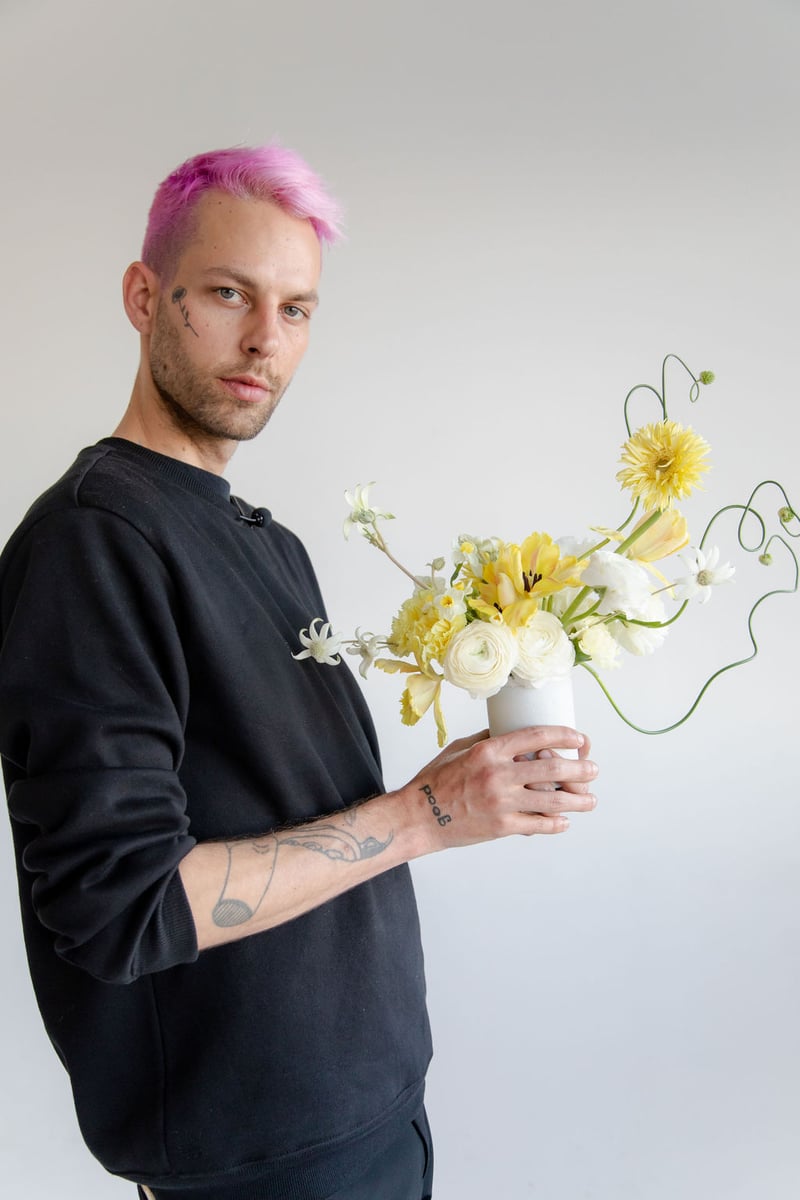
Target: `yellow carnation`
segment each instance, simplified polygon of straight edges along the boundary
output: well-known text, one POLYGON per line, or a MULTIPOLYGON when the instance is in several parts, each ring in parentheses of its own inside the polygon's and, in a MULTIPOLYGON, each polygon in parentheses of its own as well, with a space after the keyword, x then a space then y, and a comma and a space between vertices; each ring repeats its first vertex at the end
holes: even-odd
POLYGON ((393 620, 388 645, 392 652, 401 658, 412 656, 423 666, 442 659, 452 636, 467 623, 466 613, 455 611, 451 617, 443 616, 433 589, 417 589, 403 604, 393 620))

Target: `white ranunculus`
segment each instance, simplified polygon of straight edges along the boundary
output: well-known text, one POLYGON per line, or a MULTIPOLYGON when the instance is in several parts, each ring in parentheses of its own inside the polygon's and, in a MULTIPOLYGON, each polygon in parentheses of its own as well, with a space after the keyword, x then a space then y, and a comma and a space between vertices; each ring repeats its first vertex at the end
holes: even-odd
POLYGON ((528 623, 517 630, 518 660, 513 672, 515 680, 526 686, 535 687, 551 680, 566 677, 574 666, 575 656, 574 648, 558 618, 551 613, 539 610, 528 623))
POLYGON ((472 622, 456 633, 449 642, 442 666, 445 679, 452 684, 468 691, 473 698, 487 698, 497 693, 506 682, 517 661, 517 640, 505 624, 478 620, 472 622))
MULTIPOLYGON (((607 627, 612 637, 628 652, 638 656, 651 654, 663 644, 667 634, 667 628, 653 628, 629 623, 623 620, 609 622, 607 627)), ((639 611, 634 614, 637 619, 648 621, 663 621, 665 617, 665 609, 660 597, 652 594, 639 611)))
POLYGON ((604 589, 598 612, 604 615, 619 612, 628 617, 641 618, 643 608, 647 606, 650 596, 650 582, 644 569, 626 557, 610 551, 602 550, 593 553, 580 579, 583 583, 597 590, 604 589))

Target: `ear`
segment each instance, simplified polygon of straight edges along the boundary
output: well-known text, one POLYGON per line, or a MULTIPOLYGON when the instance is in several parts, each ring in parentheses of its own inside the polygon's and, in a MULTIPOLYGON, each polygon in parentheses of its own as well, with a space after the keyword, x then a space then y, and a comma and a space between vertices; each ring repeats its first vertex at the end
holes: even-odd
POLYGON ((130 264, 125 273, 122 286, 124 308, 130 322, 139 333, 145 335, 152 332, 160 291, 158 278, 154 272, 142 262, 137 261, 130 264))

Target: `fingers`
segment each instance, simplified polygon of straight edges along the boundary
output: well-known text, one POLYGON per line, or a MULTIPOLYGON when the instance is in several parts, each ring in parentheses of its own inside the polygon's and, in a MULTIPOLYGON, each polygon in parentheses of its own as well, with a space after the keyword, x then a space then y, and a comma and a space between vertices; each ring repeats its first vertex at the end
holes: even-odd
POLYGON ((526 758, 515 761, 521 784, 528 789, 548 791, 554 789, 565 790, 576 795, 588 793, 592 782, 598 773, 597 765, 589 759, 566 758, 549 749, 543 749, 533 760, 526 758))
POLYGON ((581 757, 586 757, 580 753, 588 743, 588 739, 581 733, 571 728, 563 726, 534 726, 524 728, 511 733, 497 736, 493 739, 499 754, 514 757, 522 757, 528 755, 537 755, 540 751, 553 748, 575 749, 581 757))
POLYGON ((413 827, 416 854, 455 845, 465 845, 515 834, 557 834, 570 827, 567 813, 592 811, 598 802, 590 789, 599 769, 585 754, 590 740, 576 730, 561 726, 532 727, 491 738, 486 730, 452 742, 404 788, 403 815, 413 827), (556 752, 559 747, 580 757, 564 757, 556 752))
POLYGON ((565 832, 569 829, 570 823, 569 818, 565 815, 552 816, 538 813, 521 814, 524 823, 518 831, 521 836, 548 835, 553 835, 565 832))
POLYGON ((592 811, 597 806, 597 798, 593 793, 587 792, 577 795, 563 788, 549 790, 541 789, 527 789, 523 812, 527 814, 534 813, 539 815, 552 817, 561 816, 572 812, 579 813, 592 811))

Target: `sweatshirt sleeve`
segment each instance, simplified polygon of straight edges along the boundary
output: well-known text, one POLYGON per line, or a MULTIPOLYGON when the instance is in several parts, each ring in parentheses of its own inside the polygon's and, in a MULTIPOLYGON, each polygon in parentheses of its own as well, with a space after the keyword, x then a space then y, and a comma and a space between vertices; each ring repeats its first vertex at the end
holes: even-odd
POLYGON ((179 773, 189 686, 178 631, 179 614, 168 570, 144 537, 126 519, 94 508, 76 508, 48 514, 17 537, 1 584, 3 643, 0 655, 0 736, 12 823, 21 853, 21 883, 41 924, 51 932, 55 951, 67 961, 106 982, 125 983, 147 973, 194 960, 198 954, 193 922, 177 868, 193 845, 179 773))

